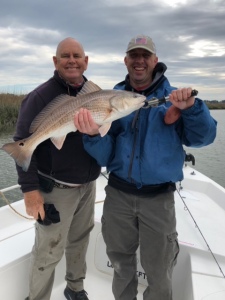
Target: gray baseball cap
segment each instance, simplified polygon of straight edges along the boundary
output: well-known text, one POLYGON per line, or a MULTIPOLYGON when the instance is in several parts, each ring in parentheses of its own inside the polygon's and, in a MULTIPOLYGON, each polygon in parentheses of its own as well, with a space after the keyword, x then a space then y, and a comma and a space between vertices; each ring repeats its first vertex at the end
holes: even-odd
POLYGON ((143 35, 138 35, 134 37, 130 40, 130 41, 127 48, 126 52, 128 52, 134 49, 136 49, 141 48, 146 50, 154 54, 156 54, 156 50, 155 45, 151 38, 147 36, 143 35))

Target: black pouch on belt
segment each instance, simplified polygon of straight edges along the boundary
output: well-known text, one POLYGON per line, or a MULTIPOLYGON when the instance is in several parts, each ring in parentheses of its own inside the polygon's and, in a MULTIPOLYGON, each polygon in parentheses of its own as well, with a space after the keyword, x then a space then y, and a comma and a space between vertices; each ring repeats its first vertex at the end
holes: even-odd
POLYGON ((48 193, 52 192, 55 182, 53 179, 45 177, 45 176, 38 174, 40 188, 43 192, 48 193))

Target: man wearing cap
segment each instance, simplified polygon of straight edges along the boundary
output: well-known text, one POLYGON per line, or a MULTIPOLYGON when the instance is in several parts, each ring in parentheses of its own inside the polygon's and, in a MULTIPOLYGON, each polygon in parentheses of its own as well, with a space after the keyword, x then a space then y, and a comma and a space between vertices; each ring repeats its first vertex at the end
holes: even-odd
POLYGON ((171 86, 164 74, 167 68, 165 64, 158 61, 155 46, 151 38, 144 35, 139 35, 131 39, 128 45, 124 61, 128 71, 126 79, 116 85, 115 89, 139 92, 149 99, 153 97, 160 98, 170 95, 170 102, 156 107, 142 108, 126 117, 113 122, 110 130, 106 136, 101 137, 98 132, 98 125, 94 123, 89 111, 83 109, 75 117, 75 125, 79 131, 86 133, 83 138, 85 150, 94 157, 101 166, 106 166, 109 172, 109 179, 106 191, 102 220, 102 232, 107 248, 107 253, 114 268, 113 293, 116 300, 136 300, 138 283, 136 252, 139 246, 141 263, 147 277, 148 285, 143 296, 143 300, 172 300, 172 274, 179 251, 177 236, 174 200, 175 183, 183 179, 182 169, 185 157, 183 146, 200 147, 208 145, 214 141, 216 134, 216 121, 211 117, 208 108, 201 99, 191 97, 192 88, 177 89, 171 86), (164 121, 168 108, 172 105, 181 111, 181 117, 169 125, 164 121))

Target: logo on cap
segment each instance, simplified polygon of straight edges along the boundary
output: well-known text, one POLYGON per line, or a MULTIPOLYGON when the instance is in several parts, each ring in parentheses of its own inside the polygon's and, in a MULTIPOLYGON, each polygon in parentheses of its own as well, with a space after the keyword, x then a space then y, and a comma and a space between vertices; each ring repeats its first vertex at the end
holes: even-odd
POLYGON ((139 44, 140 46, 140 44, 145 45, 147 45, 147 39, 143 37, 137 37, 135 41, 135 44, 139 44))
POLYGON ((126 52, 128 52, 134 49, 141 48, 146 50, 150 52, 155 54, 156 52, 155 44, 154 43, 150 37, 143 35, 137 35, 137 36, 131 39, 128 45, 126 52))

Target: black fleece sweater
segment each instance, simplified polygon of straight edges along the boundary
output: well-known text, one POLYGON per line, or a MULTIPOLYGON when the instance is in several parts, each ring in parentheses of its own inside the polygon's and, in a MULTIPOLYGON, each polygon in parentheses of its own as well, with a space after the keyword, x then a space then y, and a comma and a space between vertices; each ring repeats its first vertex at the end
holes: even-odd
MULTIPOLYGON (((33 154, 29 168, 27 172, 24 172, 17 164, 18 182, 21 186, 22 192, 26 192, 39 189, 38 170, 59 180, 64 182, 80 184, 86 183, 94 180, 100 175, 100 168, 96 161, 84 150, 81 133, 77 131, 68 134, 61 150, 58 150, 49 139, 39 144, 33 154)), ((27 95, 23 101, 20 110, 16 128, 16 132, 14 136, 15 141, 26 138, 30 135, 29 128, 35 116, 51 101, 56 97, 62 94, 68 94, 75 97, 82 87, 75 88, 68 84, 59 76, 57 71, 55 71, 54 76, 27 95)), ((84 76, 84 80, 87 81, 87 80, 84 76)))

